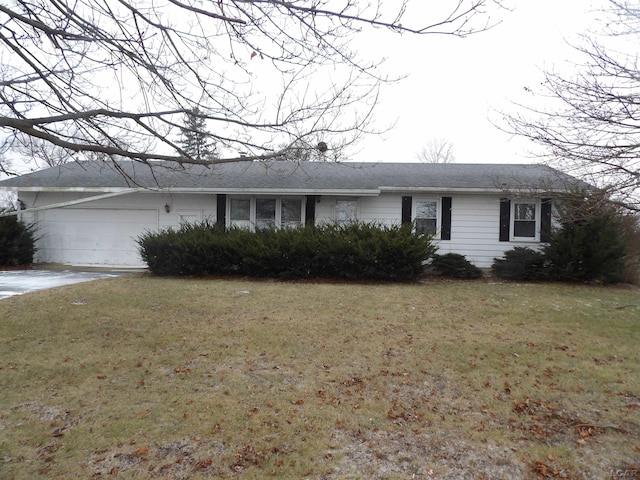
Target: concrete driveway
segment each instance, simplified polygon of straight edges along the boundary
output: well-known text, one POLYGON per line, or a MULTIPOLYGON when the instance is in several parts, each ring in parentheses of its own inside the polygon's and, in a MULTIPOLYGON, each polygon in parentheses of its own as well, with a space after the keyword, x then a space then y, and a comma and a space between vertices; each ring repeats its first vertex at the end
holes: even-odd
POLYGON ((95 280, 105 278, 115 277, 124 274, 120 272, 89 272, 65 270, 16 270, 14 271, 0 271, 0 299, 33 291, 95 280))

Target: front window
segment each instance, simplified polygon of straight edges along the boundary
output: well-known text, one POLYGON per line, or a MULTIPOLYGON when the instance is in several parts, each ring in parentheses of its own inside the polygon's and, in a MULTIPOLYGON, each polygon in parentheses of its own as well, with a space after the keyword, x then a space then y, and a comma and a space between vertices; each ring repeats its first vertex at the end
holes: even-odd
POLYGON ((537 212, 536 203, 530 202, 514 202, 513 229, 513 237, 518 238, 529 238, 534 239, 536 236, 536 228, 537 212))
POLYGON ((426 199, 417 199, 415 203, 415 215, 416 233, 423 234, 434 236, 436 234, 437 226, 437 215, 438 205, 436 200, 426 199))
POLYGON ((281 199, 281 226, 284 228, 288 228, 297 227, 302 225, 302 200, 294 198, 295 199, 281 199))
POLYGON ((230 219, 230 225, 241 228, 250 229, 251 227, 251 202, 249 198, 231 198, 229 207, 230 211, 229 217, 230 219))
POLYGON ((277 228, 281 227, 286 228, 301 226, 304 222, 303 211, 303 200, 299 198, 252 197, 231 197, 228 204, 229 225, 246 229, 264 229, 277 228))
POLYGON ((357 199, 353 198, 349 198, 347 199, 342 199, 336 200, 336 221, 340 224, 349 223, 357 220, 357 208, 358 204, 357 199))
POLYGON ((256 219, 255 224, 257 229, 268 229, 275 228, 276 224, 276 198, 256 198, 256 219))

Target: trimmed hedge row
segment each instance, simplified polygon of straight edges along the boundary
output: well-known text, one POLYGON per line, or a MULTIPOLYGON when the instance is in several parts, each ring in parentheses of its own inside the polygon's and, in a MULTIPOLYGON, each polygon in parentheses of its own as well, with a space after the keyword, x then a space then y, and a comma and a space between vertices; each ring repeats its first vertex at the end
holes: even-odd
POLYGON ((403 280, 414 278, 423 272, 423 264, 437 251, 430 237, 414 233, 411 225, 387 226, 369 223, 329 224, 302 227, 297 229, 272 229, 253 232, 236 228, 223 230, 210 222, 205 221, 197 224, 184 224, 177 229, 170 228, 157 232, 146 232, 137 239, 141 256, 153 273, 161 275, 224 275, 231 274, 258 277, 293 278, 320 278, 403 280))

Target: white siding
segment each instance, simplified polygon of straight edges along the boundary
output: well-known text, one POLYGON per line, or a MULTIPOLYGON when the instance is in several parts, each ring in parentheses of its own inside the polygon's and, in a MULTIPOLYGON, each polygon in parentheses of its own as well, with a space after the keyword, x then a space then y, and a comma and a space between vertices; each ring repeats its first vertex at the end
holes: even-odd
MULTIPOLYGON (((481 268, 490 268, 494 258, 502 257, 506 251, 518 246, 526 246, 538 249, 542 245, 538 242, 499 242, 500 197, 496 195, 469 195, 440 193, 426 194, 404 193, 409 196, 440 199, 444 196, 452 196, 452 217, 451 240, 437 240, 438 254, 455 253, 465 255, 468 260, 481 268)), ((401 205, 403 193, 382 194, 378 197, 359 197, 359 219, 366 222, 373 221, 389 225, 401 223, 401 205)), ((334 197, 323 197, 316 209, 316 222, 332 221, 334 197)))
POLYGON ((518 246, 527 246, 537 248, 541 244, 537 242, 499 242, 499 235, 500 215, 499 217, 500 197, 483 195, 454 195, 452 199, 452 217, 451 240, 437 242, 439 249, 438 254, 455 253, 465 255, 468 260, 480 268, 489 268, 495 258, 503 256, 506 251, 518 246))

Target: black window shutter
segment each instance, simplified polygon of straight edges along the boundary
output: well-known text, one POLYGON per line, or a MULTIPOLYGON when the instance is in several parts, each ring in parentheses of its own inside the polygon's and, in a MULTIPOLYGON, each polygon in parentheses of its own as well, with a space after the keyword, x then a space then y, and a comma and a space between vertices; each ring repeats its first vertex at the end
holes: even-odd
POLYGON ((216 225, 224 230, 226 223, 226 194, 217 194, 217 198, 216 221, 216 225))
POLYGON ((541 202, 541 216, 540 239, 541 242, 549 242, 551 235, 552 204, 552 200, 548 198, 543 198, 541 202))
POLYGON ((411 223, 412 221, 412 196, 402 196, 402 203, 401 222, 402 224, 411 223))
POLYGON ((316 196, 312 195, 306 196, 305 213, 305 225, 315 225, 315 214, 316 200, 316 196))
POLYGON ((451 240, 451 228, 452 206, 452 197, 442 197, 442 202, 441 231, 441 240, 451 240))
POLYGON ((505 197, 500 200, 500 218, 499 237, 499 241, 504 242, 509 241, 510 223, 510 219, 511 201, 505 197))

